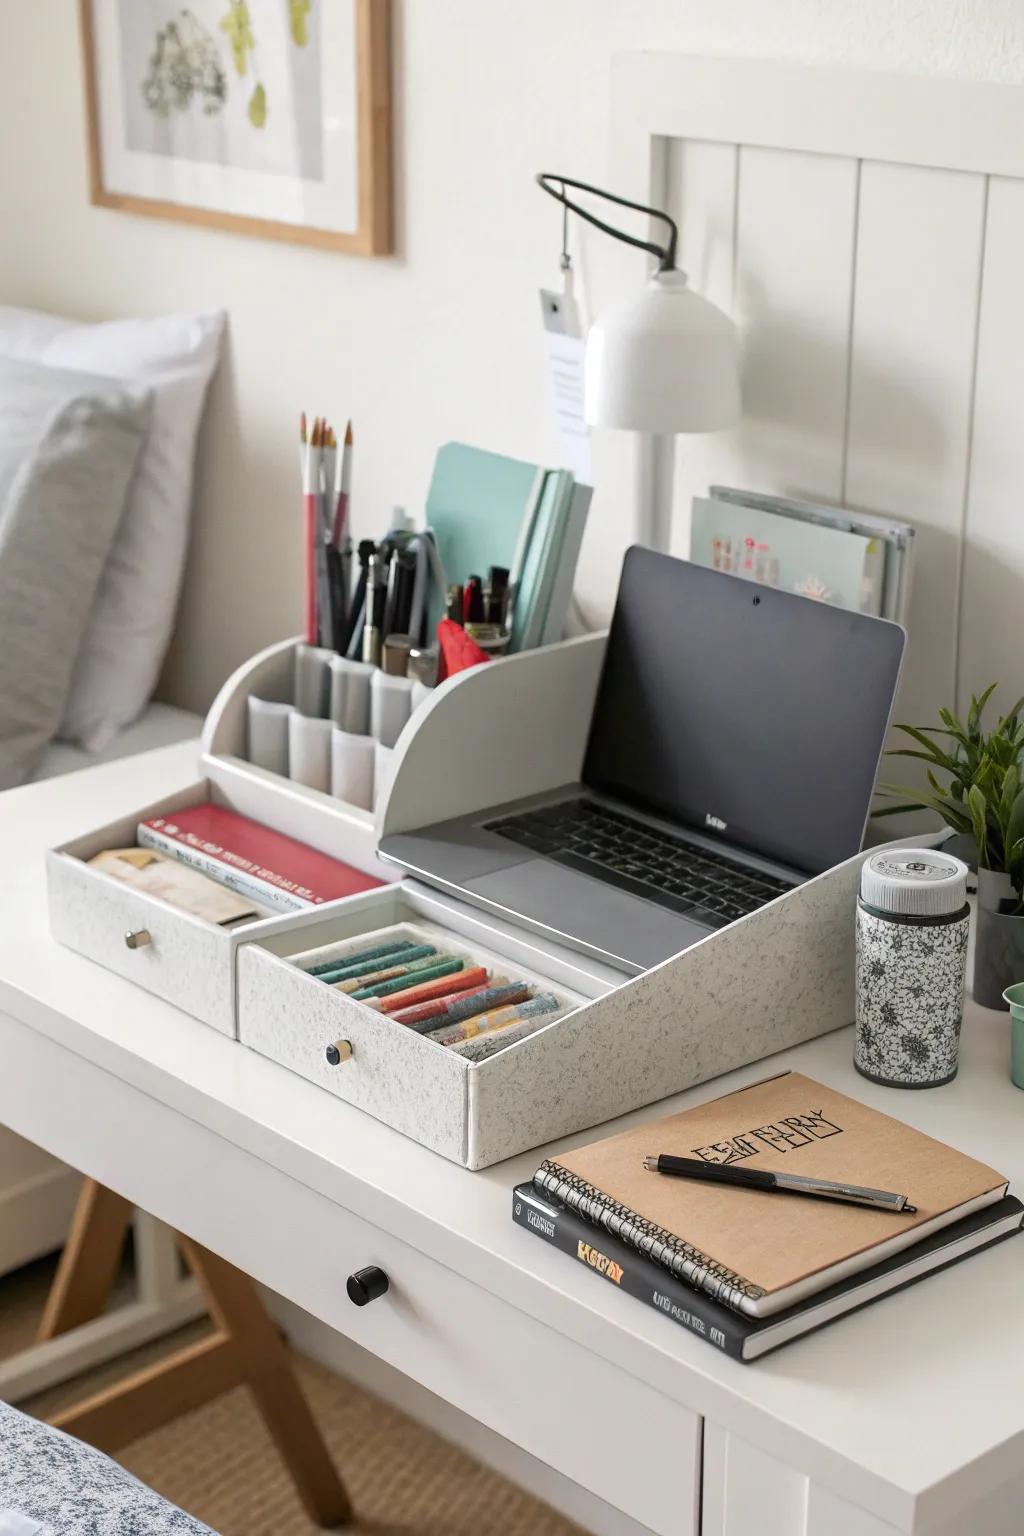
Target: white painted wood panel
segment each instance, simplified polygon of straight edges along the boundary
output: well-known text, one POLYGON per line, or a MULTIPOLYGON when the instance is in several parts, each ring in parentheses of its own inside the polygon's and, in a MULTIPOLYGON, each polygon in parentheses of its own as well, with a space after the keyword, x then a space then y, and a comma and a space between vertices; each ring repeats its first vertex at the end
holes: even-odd
POLYGON ((732 431, 678 439, 674 495, 673 552, 688 553, 691 500, 715 481, 834 500, 841 497, 858 181, 858 164, 851 159, 677 140, 669 157, 669 205, 680 224, 681 262, 697 290, 736 316, 743 335, 743 421, 732 431))
POLYGON ((989 188, 979 333, 972 448, 964 552, 958 692, 960 706, 993 681, 1001 682, 994 701, 1006 709, 1024 690, 1024 652, 1020 646, 1021 617, 1024 612, 1024 181, 992 178, 989 188))
POLYGON ((796 1536, 898 1536, 898 1529, 811 1480, 808 1476, 711 1421, 704 1421, 701 1536, 796 1536))
POLYGON ((704 1434, 704 1467, 701 1536, 778 1536, 804 1536, 807 1477, 734 1434, 705 1419, 704 1434))
MULTIPOLYGON (((679 263, 694 289, 731 314, 734 306, 735 223, 738 149, 734 145, 672 140, 667 159, 667 206, 679 225, 679 263)), ((689 552, 692 499, 728 473, 735 451, 732 432, 681 436, 676 439, 673 487, 671 552, 685 557, 689 552)))
POLYGON ((740 149, 737 200, 735 314, 743 336, 743 419, 735 433, 735 456, 741 484, 794 495, 838 499, 841 494, 847 395, 847 371, 856 226, 858 167, 852 159, 745 147, 740 149))
POLYGON ((807 1489, 805 1526, 800 1536, 895 1536, 895 1528, 856 1505, 839 1497, 818 1484, 810 1482, 807 1489))
POLYGON ((612 73, 616 172, 646 175, 651 200, 663 197, 681 223, 681 257, 697 288, 735 315, 745 335, 745 420, 736 432, 678 440, 672 548, 687 550, 690 500, 715 480, 814 495, 905 517, 918 527, 910 649, 896 717, 928 722, 944 702, 964 707, 970 694, 998 677, 1004 706, 1024 690, 1024 662, 1015 639, 1024 595, 1023 435, 1019 423, 1024 367, 1024 88, 721 59, 639 54, 617 60, 612 73), (835 325, 851 243, 843 174, 854 178, 849 334, 835 325), (846 413, 837 484, 831 422, 846 413), (730 228, 735 261, 727 262, 730 228))
POLYGON ((846 498, 854 507, 903 515, 917 527, 915 575, 908 622, 910 638, 895 718, 930 723, 939 707, 953 701, 956 679, 959 570, 967 480, 976 327, 986 181, 977 175, 871 163, 862 166, 850 383, 846 498))

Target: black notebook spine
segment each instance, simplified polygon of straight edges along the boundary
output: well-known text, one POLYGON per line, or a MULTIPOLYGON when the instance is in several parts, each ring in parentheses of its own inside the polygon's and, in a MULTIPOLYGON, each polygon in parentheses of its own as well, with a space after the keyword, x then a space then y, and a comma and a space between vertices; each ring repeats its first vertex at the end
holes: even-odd
POLYGON ((513 1218, 518 1224, 593 1271, 620 1290, 641 1301, 730 1357, 744 1361, 744 1342, 755 1329, 750 1321, 704 1294, 681 1284, 670 1272, 641 1255, 568 1207, 541 1193, 533 1183, 518 1185, 513 1192, 513 1218))

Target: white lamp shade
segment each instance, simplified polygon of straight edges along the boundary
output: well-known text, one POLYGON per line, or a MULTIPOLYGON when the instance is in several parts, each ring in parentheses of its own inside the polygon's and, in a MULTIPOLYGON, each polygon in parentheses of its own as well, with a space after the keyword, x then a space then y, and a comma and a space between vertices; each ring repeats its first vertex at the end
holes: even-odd
POLYGON ((737 329, 730 318, 709 301, 691 291, 682 272, 670 271, 655 275, 640 294, 601 313, 589 331, 585 359, 585 420, 591 425, 627 429, 656 434, 699 433, 726 427, 739 419, 741 410, 737 329))

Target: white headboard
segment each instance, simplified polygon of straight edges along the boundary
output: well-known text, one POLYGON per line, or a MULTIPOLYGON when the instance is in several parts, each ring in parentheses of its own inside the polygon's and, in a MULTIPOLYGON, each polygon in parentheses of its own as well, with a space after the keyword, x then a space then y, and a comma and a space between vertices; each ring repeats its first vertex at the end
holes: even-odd
MULTIPOLYGON (((624 56, 613 67, 613 188, 668 208, 680 222, 680 263, 698 289, 734 315, 744 332, 744 418, 738 429, 709 438, 677 440, 671 547, 681 555, 688 550, 690 499, 713 482, 805 495, 903 516, 919 529, 909 625, 911 637, 896 718, 931 723, 941 704, 962 705, 994 679, 1001 682, 993 703, 1007 707, 1024 689, 1024 91, 1021 87, 661 54, 624 56)), ((664 471, 664 445, 643 452, 642 493, 651 497, 664 471)))

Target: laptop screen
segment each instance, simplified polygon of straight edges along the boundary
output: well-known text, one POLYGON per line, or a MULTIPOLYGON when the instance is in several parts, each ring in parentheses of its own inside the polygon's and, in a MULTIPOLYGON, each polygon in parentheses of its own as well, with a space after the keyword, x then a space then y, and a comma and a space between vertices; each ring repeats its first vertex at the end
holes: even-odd
POLYGON ((899 626, 635 547, 626 554, 585 760, 582 780, 589 787, 812 875, 859 851, 900 670, 906 634, 899 626))

